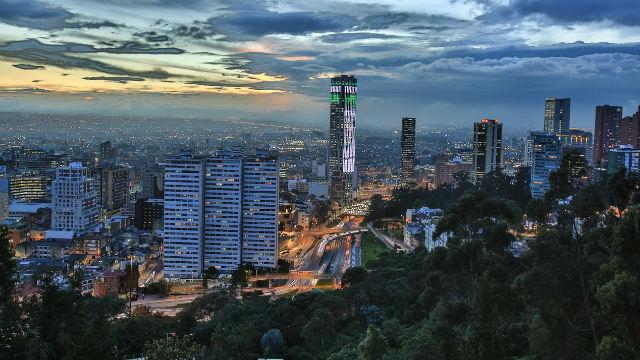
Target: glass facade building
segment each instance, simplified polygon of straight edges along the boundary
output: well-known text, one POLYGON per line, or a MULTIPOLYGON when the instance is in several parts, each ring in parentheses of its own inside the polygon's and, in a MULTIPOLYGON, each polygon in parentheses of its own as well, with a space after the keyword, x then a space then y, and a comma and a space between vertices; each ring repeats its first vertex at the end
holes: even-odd
POLYGON ((532 162, 530 188, 532 197, 537 198, 541 198, 550 188, 549 175, 559 168, 562 154, 562 146, 556 135, 544 132, 531 132, 532 154, 532 162))
POLYGON ((415 176, 414 172, 415 164, 415 138, 416 118, 408 117, 403 117, 402 120, 401 143, 401 153, 400 176, 401 184, 405 185, 415 181, 415 176))
POLYGON ((560 135, 569 131, 570 125, 570 112, 571 98, 547 98, 545 102, 544 123, 544 132, 560 135))
POLYGON ((503 166, 502 131, 502 125, 499 120, 485 118, 482 121, 474 123, 474 151, 472 179, 474 183, 480 182, 487 173, 494 171, 501 170, 503 166))
POLYGON ((357 184, 355 141, 357 94, 357 80, 354 76, 342 75, 331 79, 330 98, 330 132, 328 162, 329 166, 329 195, 331 199, 343 204, 350 203, 354 196, 357 184))

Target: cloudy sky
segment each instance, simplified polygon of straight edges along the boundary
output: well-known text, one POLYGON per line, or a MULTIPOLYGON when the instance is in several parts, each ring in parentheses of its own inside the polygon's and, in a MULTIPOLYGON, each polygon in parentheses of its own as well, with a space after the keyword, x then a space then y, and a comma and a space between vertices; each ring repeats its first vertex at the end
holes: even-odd
POLYGON ((401 115, 416 115, 419 126, 436 128, 452 124, 466 125, 483 117, 497 117, 512 129, 541 128, 545 97, 572 97, 572 126, 593 127, 594 105, 607 103, 625 106, 625 115, 634 112, 640 100, 640 0, 390 0, 370 1, 326 0, 255 0, 0 0, 0 111, 85 112, 109 114, 192 116, 216 119, 244 119, 290 121, 317 126, 328 125, 328 76, 340 73, 356 74, 359 84, 359 126, 398 126, 401 115))

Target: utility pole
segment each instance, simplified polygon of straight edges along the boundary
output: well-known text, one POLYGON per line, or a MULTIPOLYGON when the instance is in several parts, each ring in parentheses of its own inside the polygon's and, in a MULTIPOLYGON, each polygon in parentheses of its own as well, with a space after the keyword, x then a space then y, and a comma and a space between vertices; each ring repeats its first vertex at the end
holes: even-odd
POLYGON ((130 269, 129 288, 129 313, 131 317, 132 315, 132 291, 133 273, 133 268, 132 264, 133 260, 133 256, 131 255, 129 255, 130 265, 130 269))

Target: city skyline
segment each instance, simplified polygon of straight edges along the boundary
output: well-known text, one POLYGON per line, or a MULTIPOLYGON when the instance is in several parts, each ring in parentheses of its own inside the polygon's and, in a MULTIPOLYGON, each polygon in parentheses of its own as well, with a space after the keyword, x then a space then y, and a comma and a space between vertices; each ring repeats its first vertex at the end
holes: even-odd
POLYGON ((0 91, 3 95, 0 104, 5 111, 96 113, 109 115, 188 116, 221 119, 244 119, 324 125, 326 117, 326 84, 330 76, 343 73, 358 76, 362 90, 359 109, 361 127, 384 126, 392 119, 410 114, 421 119, 422 126, 468 125, 483 117, 497 118, 514 129, 536 129, 544 115, 540 105, 548 97, 572 97, 572 126, 592 127, 594 106, 613 103, 625 107, 624 115, 632 114, 639 103, 633 87, 640 78, 640 38, 637 20, 627 15, 640 5, 627 0, 588 3, 585 7, 569 2, 553 8, 546 0, 534 1, 432 1, 427 4, 416 1, 361 3, 337 0, 328 6, 296 1, 240 2, 194 0, 178 3, 157 0, 136 2, 55 0, 48 2, 33 0, 19 2, 3 0, 0 16, 0 91))

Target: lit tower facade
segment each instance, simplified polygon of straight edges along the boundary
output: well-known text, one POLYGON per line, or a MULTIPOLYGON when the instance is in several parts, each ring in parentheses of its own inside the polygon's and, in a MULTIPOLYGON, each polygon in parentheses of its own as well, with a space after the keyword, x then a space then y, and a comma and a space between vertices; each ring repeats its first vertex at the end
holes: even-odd
POLYGON ((416 118, 410 117, 403 117, 402 120, 401 149, 401 167, 400 176, 401 184, 404 185, 415 181, 414 175, 415 161, 415 136, 416 118))
POLYGON ((623 108, 620 106, 604 105, 596 106, 595 119, 594 139, 593 162, 594 167, 606 167, 607 157, 607 151, 614 149, 619 145, 620 135, 620 124, 622 120, 623 108))
POLYGON ((473 182, 476 183, 482 180, 487 173, 501 170, 503 166, 502 137, 502 125, 499 120, 485 118, 480 122, 474 123, 474 137, 473 182))
POLYGON ((330 178, 329 195, 331 199, 343 204, 348 203, 352 200, 357 186, 355 152, 356 107, 357 99, 357 79, 350 75, 341 75, 331 79, 330 100, 330 117, 329 162, 329 172, 330 178))
POLYGON ((570 98, 547 98, 545 102, 544 125, 544 131, 556 135, 560 135, 569 131, 570 125, 570 108, 571 102, 570 98))

